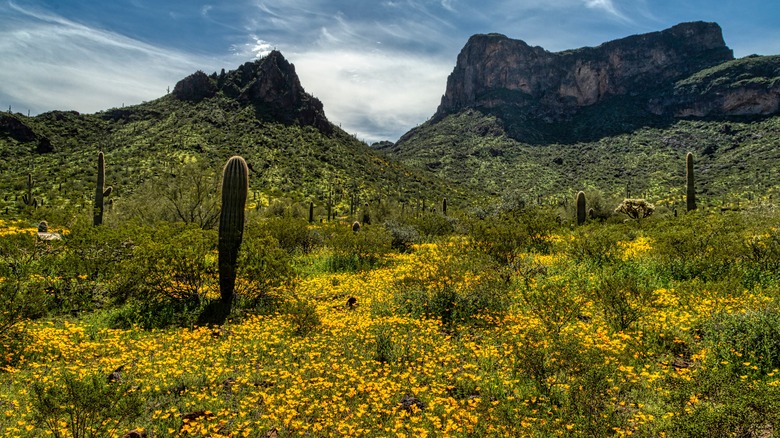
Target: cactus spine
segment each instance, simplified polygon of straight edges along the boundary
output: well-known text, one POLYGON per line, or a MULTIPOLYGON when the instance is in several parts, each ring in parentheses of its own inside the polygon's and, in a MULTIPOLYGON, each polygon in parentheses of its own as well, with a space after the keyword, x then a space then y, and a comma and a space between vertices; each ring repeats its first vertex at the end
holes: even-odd
POLYGON ((218 263, 221 301, 222 305, 222 316, 226 317, 230 312, 233 299, 237 267, 238 252, 242 241, 245 217, 245 207, 249 188, 248 165, 241 156, 233 156, 227 162, 223 170, 222 189, 222 201, 219 226, 218 263))
POLYGON ((686 180, 687 178, 686 197, 687 211, 696 210, 695 188, 694 171, 693 155, 690 151, 686 156, 686 180))
POLYGON ((581 225, 585 222, 586 218, 586 200, 584 192, 580 191, 576 197, 576 207, 577 225, 581 225))
POLYGON ((105 162, 103 153, 102 151, 98 153, 97 179, 94 203, 93 225, 96 226, 101 225, 103 221, 104 205, 104 199, 110 195, 112 191, 112 187, 105 187, 105 162))

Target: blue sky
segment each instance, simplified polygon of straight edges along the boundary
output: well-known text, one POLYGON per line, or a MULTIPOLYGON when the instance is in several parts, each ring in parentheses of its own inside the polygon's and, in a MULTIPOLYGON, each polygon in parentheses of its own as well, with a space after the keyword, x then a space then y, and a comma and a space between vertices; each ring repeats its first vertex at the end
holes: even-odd
POLYGON ((773 0, 483 0, 477 1, 455 0, 238 0, 232 1, 166 0, 0 0, 0 106, 34 114, 55 109, 91 112, 151 100, 161 96, 180 79, 198 69, 208 72, 234 68, 276 47, 295 67, 305 89, 323 102, 328 119, 366 141, 393 140, 434 114, 460 50, 472 34, 496 32, 554 51, 590 46, 625 36, 665 29, 682 21, 716 21, 722 26, 725 40, 738 57, 754 54, 780 54, 780 2, 773 0))

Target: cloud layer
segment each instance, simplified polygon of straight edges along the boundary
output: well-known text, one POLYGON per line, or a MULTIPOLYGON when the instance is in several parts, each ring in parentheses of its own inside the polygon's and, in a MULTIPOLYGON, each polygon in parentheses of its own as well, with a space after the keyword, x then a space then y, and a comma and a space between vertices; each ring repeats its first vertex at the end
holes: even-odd
POLYGON ((16 111, 36 113, 58 108, 92 112, 160 97, 180 79, 198 69, 208 71, 228 70, 277 48, 295 65, 305 90, 322 100, 329 119, 365 141, 393 140, 434 114, 459 51, 468 38, 475 33, 499 32, 554 51, 593 45, 624 36, 663 29, 679 22, 696 20, 719 21, 727 41, 739 57, 755 52, 765 54, 780 53, 780 33, 772 17, 780 16, 780 6, 757 0, 742 0, 737 8, 727 2, 659 0, 484 0, 478 3, 464 0, 330 0, 239 0, 232 2, 210 2, 202 0, 113 0, 109 2, 62 2, 58 0, 26 0, 23 7, 13 1, 0 3, 0 105, 11 105, 16 111))

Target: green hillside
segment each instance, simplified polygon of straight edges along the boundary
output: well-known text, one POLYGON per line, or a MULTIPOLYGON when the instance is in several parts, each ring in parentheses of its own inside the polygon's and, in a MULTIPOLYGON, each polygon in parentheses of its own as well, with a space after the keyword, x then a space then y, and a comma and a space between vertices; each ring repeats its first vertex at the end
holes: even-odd
POLYGON ((251 167, 251 190, 267 204, 270 200, 284 198, 293 201, 313 201, 320 207, 326 200, 330 189, 345 209, 353 193, 362 201, 415 199, 430 193, 445 192, 445 186, 420 172, 414 172, 389 160, 352 136, 335 127, 328 133, 297 123, 285 123, 257 114, 256 109, 220 94, 197 103, 178 100, 170 96, 136 106, 80 115, 74 112, 50 112, 32 118, 19 115, 1 115, 5 119, 14 118, 51 143, 53 152, 39 154, 37 141, 20 141, 9 135, 0 135, 0 149, 3 159, 0 165, 0 191, 4 192, 0 211, 13 215, 19 208, 18 198, 26 191, 27 174, 31 173, 34 180, 33 195, 48 205, 90 207, 96 176, 96 157, 99 149, 105 152, 107 185, 113 185, 118 202, 133 194, 145 183, 153 182, 163 187, 171 184, 187 163, 197 163, 215 176, 228 157, 235 154, 244 156, 251 167))

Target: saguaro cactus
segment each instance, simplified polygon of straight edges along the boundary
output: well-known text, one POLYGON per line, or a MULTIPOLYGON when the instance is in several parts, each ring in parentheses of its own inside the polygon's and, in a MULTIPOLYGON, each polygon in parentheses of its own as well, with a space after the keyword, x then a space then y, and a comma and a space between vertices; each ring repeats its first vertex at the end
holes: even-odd
POLYGON ((102 151, 98 153, 97 179, 94 203, 93 225, 97 226, 102 224, 103 220, 104 206, 104 199, 109 196, 112 191, 112 187, 105 187, 105 161, 103 152, 102 151))
POLYGON ((31 173, 28 173, 27 180, 27 193, 22 195, 22 201, 26 206, 37 207, 38 205, 38 199, 33 197, 32 194, 34 183, 31 173))
POLYGON ((687 211, 695 210, 696 208, 694 170, 693 154, 690 151, 686 156, 686 181, 687 179, 686 197, 687 211))
POLYGON ((220 290, 223 316, 227 316, 230 312, 233 299, 237 267, 238 252, 242 241, 245 217, 245 207, 249 188, 248 165, 241 156, 233 156, 227 162, 223 170, 222 189, 222 201, 219 226, 218 263, 220 290))
POLYGON ((580 191, 576 197, 576 207, 577 225, 581 225, 585 222, 586 218, 586 200, 584 192, 580 191))
POLYGON ((447 198, 445 197, 442 202, 442 214, 445 216, 447 216, 447 198))
POLYGON ((309 223, 313 223, 314 221, 314 206, 313 202, 310 201, 309 208, 309 215, 308 219, 309 223))

